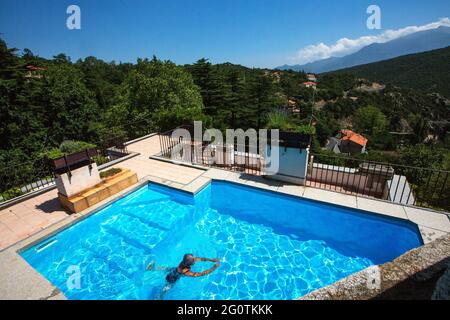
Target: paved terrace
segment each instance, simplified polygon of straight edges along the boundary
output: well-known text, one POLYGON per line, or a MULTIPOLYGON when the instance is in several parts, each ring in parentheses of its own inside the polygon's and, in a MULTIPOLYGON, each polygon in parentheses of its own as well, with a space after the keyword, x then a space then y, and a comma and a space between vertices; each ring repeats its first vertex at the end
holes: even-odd
POLYGON ((80 219, 88 216, 106 204, 148 182, 153 181, 190 192, 195 193, 213 179, 224 180, 287 194, 369 211, 384 215, 410 220, 419 225, 424 243, 428 244, 441 237, 450 234, 450 220, 447 214, 399 205, 357 196, 348 195, 317 189, 287 184, 258 177, 216 169, 202 169, 149 158, 159 152, 159 136, 152 136, 128 145, 128 149, 139 154, 114 166, 128 168, 136 172, 140 180, 138 184, 78 214, 70 215, 63 210, 58 202, 56 189, 48 191, 0 211, 0 299, 65 299, 64 295, 47 280, 31 267, 17 254, 18 250, 38 242, 41 238, 57 232, 80 219))
MULTIPOLYGON (((70 216, 60 205, 57 196, 57 190, 53 189, 49 191, 24 201, 0 211, 0 250, 5 248, 38 232, 70 216)), ((196 169, 150 159, 149 156, 156 154, 160 151, 159 140, 158 136, 153 136, 134 143, 127 146, 128 150, 140 154, 115 166, 120 167, 128 168, 137 173, 139 179, 145 176, 153 176, 169 180, 177 187, 188 184, 205 172, 202 170, 196 169)))

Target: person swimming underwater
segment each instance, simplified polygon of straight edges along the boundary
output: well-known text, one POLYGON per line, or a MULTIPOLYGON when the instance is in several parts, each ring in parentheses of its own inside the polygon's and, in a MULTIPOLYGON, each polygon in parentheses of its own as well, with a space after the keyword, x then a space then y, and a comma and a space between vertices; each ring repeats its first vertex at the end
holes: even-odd
POLYGON ((148 265, 147 270, 162 270, 167 271, 166 276, 166 285, 158 298, 162 299, 163 295, 178 281, 180 277, 184 276, 193 277, 199 277, 207 275, 212 272, 220 266, 220 262, 218 258, 213 259, 196 257, 192 254, 185 254, 183 259, 177 267, 171 267, 169 268, 165 267, 161 267, 155 268, 155 264, 156 263, 152 262, 148 265), (191 268, 197 261, 210 262, 216 262, 211 268, 201 272, 192 272, 191 268))

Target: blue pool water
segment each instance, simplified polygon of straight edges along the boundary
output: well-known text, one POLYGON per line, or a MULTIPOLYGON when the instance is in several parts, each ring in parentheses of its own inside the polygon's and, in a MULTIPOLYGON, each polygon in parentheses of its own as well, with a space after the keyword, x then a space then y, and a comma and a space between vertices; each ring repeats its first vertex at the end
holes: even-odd
MULTIPOLYGON (((147 264, 154 260, 157 266, 176 267, 185 253, 192 253, 197 256, 221 259, 221 265, 214 273, 202 278, 182 277, 169 292, 164 295, 163 299, 294 299, 372 265, 387 262, 407 251, 421 245, 421 239, 416 226, 406 222, 283 195, 230 183, 214 181, 195 196, 155 184, 150 184, 113 203, 99 212, 30 248, 22 253, 23 258, 61 290, 70 299, 157 299, 165 284, 165 271, 145 271, 147 264), (78 273, 80 277, 79 286, 73 281, 78 273)), ((208 269, 212 264, 197 262, 192 271, 208 269)))

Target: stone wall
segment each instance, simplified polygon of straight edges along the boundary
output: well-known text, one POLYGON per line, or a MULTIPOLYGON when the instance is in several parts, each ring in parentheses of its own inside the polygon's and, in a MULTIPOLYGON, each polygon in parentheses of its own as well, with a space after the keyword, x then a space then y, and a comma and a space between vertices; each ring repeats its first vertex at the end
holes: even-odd
POLYGON ((322 288, 311 293, 301 298, 303 300, 356 300, 379 299, 421 299, 444 298, 440 293, 448 289, 450 282, 447 282, 449 277, 447 268, 450 262, 450 235, 445 236, 419 248, 410 251, 399 257, 393 261, 379 266, 373 266, 352 275, 327 287, 322 288), (433 293, 439 290, 439 296, 433 293), (443 289, 434 289, 442 286, 443 289))

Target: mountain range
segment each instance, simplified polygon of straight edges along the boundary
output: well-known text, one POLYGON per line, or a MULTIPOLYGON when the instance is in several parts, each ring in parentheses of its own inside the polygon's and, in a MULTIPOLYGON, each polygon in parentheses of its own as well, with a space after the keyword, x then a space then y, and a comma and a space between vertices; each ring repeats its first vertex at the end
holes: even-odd
POLYGON ((445 47, 450 46, 450 27, 442 26, 436 29, 418 32, 383 43, 374 43, 365 47, 354 53, 343 57, 333 57, 302 65, 286 65, 278 67, 275 69, 283 70, 306 71, 304 72, 322 73, 385 60, 405 55, 428 51, 445 47))

